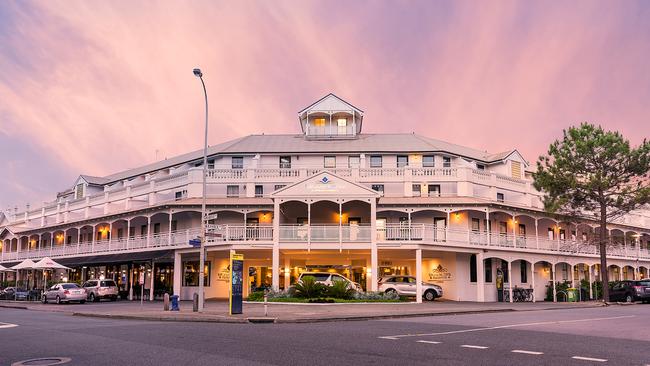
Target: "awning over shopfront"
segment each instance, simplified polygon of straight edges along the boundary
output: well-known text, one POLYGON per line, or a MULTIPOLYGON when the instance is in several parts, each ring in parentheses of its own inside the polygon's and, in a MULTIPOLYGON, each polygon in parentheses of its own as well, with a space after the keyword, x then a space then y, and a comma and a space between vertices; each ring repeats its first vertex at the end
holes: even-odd
POLYGON ((157 251, 141 252, 102 255, 72 258, 62 258, 58 260, 59 263, 68 266, 92 265, 105 264, 114 264, 130 262, 146 262, 151 261, 162 262, 173 261, 174 255, 174 250, 161 250, 157 251))

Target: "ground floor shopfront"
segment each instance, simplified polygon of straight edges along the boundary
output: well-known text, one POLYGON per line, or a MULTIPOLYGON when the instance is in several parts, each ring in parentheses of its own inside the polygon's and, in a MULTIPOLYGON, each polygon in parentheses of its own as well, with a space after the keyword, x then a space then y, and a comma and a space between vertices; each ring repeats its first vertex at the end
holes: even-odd
MULTIPOLYGON (((566 284, 570 287, 585 287, 593 290, 593 283, 600 280, 598 258, 492 251, 461 250, 431 246, 424 246, 405 249, 378 249, 377 267, 373 270, 371 250, 357 249, 328 250, 324 249, 305 250, 289 249, 279 251, 279 265, 276 269, 279 290, 286 290, 297 281, 301 273, 314 271, 338 273, 359 284, 367 291, 376 289, 377 278, 390 275, 407 275, 419 277, 422 281, 442 285, 445 299, 457 301, 496 301, 513 298, 512 292, 522 288, 530 293, 529 301, 565 300, 568 295, 551 284, 566 284)), ((273 288, 273 251, 269 249, 240 249, 235 252, 244 255, 244 295, 260 290, 273 288)), ((205 271, 205 298, 227 298, 229 286, 229 260, 230 250, 210 249, 207 253, 205 271)), ((174 268, 183 268, 174 277, 174 292, 188 300, 198 291, 199 261, 198 252, 185 250, 176 252, 174 268)), ((611 259, 609 263, 609 281, 647 278, 650 263, 629 262, 611 259)), ((581 296, 592 298, 596 295, 589 291, 581 296)))

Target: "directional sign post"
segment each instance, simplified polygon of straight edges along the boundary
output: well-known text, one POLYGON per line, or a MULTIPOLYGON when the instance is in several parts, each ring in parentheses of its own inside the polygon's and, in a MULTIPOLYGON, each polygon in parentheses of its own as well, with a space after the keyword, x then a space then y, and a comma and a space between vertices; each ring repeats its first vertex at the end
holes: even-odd
POLYGON ((239 254, 231 253, 230 260, 231 281, 230 285, 230 315, 237 314, 242 314, 243 296, 243 276, 244 258, 243 254, 239 254))
POLYGON ((188 244, 194 247, 200 247, 201 243, 201 240, 198 238, 194 238, 196 239, 190 239, 188 244))

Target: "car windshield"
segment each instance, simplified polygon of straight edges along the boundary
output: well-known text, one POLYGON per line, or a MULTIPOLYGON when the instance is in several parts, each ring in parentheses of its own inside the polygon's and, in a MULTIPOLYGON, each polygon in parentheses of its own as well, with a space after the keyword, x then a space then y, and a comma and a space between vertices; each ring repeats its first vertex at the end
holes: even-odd
POLYGON ((305 274, 304 273, 303 278, 309 276, 314 277, 316 281, 325 281, 329 278, 329 274, 305 274))
POLYGON ((114 281, 110 280, 105 280, 107 281, 101 281, 100 287, 114 287, 116 286, 114 281))
POLYGON ((68 284, 63 284, 60 286, 64 289, 75 289, 80 287, 76 284, 70 283, 68 284))
POLYGON ((640 281, 639 284, 641 286, 650 286, 650 281, 640 281))

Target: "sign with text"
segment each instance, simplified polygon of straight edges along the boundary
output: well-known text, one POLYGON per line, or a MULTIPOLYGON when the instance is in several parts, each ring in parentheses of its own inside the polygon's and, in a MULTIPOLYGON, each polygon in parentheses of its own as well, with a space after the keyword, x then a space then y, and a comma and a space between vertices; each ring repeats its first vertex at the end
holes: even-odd
POLYGON ((453 276, 451 272, 446 268, 444 268, 440 263, 436 268, 432 269, 429 273, 429 280, 436 282, 440 282, 449 281, 453 280, 453 276))
POLYGON ((231 253, 230 260, 231 277, 229 302, 230 304, 230 314, 242 314, 243 310, 243 280, 244 258, 243 254, 239 254, 231 253))

